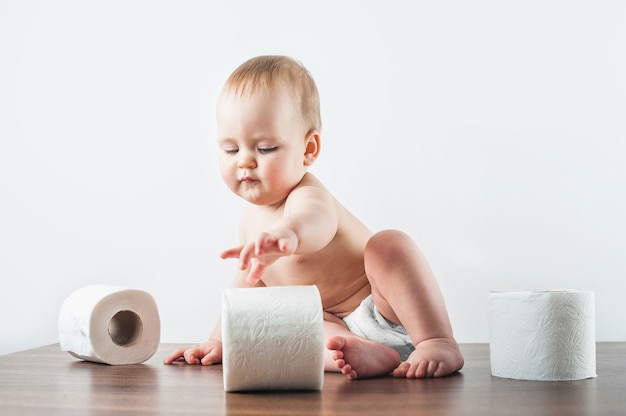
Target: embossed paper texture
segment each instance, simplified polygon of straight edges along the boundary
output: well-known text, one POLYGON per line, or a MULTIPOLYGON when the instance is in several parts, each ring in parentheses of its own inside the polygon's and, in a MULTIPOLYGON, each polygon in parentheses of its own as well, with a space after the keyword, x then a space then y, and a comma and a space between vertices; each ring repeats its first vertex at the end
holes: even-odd
POLYGON ((322 388, 324 347, 323 334, 323 314, 319 292, 315 286, 290 286, 280 287, 228 289, 224 291, 222 307, 222 330, 224 386, 226 391, 295 389, 296 390, 318 390, 322 388))
POLYGON ((491 370, 494 376, 516 379, 556 381, 561 380, 578 380, 596 376, 595 329, 595 313, 594 292, 565 290, 561 291, 536 291, 491 291, 489 302, 489 327, 491 370))

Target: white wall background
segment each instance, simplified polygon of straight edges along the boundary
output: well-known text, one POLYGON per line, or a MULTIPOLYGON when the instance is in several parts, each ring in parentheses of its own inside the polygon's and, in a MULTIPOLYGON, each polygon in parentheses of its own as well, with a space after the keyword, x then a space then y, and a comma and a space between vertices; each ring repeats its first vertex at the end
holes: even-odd
POLYGON ((324 152, 312 171, 372 229, 401 228, 418 240, 440 281, 458 340, 462 342, 487 342, 487 296, 489 289, 570 288, 596 291, 598 341, 625 341, 626 231, 626 3, 619 1, 329 1, 44 1, 2 0, 0 10, 0 354, 57 342, 57 315, 61 302, 74 290, 92 283, 118 284, 151 292, 160 307, 163 342, 196 342, 206 339, 216 318, 222 289, 228 286, 236 263, 219 260, 218 252, 237 243, 236 227, 243 204, 222 185, 216 166, 214 100, 224 79, 242 61, 259 54, 287 54, 302 60, 315 77, 322 95, 324 152))

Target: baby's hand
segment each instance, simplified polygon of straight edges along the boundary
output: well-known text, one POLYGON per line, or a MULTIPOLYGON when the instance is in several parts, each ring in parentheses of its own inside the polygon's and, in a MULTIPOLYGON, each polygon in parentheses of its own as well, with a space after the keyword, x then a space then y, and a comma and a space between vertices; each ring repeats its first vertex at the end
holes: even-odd
POLYGON ((246 282, 251 285, 254 285, 260 281, 266 267, 272 264, 281 257, 294 254, 298 245, 297 237, 294 232, 286 228, 283 228, 261 233, 256 240, 241 247, 231 249, 224 251, 221 255, 222 258, 240 258, 240 269, 245 270, 251 265, 249 274, 246 278, 246 282))
POLYGON ((171 364, 182 360, 188 364, 193 364, 210 365, 220 363, 222 359, 222 342, 211 339, 203 344, 198 344, 188 348, 184 347, 177 350, 164 359, 164 364, 171 364))

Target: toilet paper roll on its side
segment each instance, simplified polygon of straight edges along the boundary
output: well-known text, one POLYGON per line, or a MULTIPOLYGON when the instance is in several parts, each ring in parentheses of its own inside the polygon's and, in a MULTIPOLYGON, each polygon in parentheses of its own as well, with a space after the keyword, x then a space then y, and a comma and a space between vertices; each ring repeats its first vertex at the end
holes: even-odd
POLYGON ((59 338, 61 350, 67 351, 72 355, 83 360, 114 365, 139 364, 152 357, 157 350, 160 342, 160 320, 157 306, 152 296, 146 292, 118 286, 104 285, 90 285, 77 290, 65 299, 61 307, 58 320, 59 338))
POLYGON ((320 390, 323 383, 324 361, 323 312, 319 290, 314 286, 283 286, 279 287, 247 288, 226 289, 223 295, 222 310, 223 374, 225 391, 266 390, 320 390))
POLYGON ((566 290, 547 291, 543 290, 530 290, 528 291, 491 291, 489 302, 489 334, 491 369, 492 375, 511 379, 556 381, 561 380, 579 380, 596 376, 595 329, 595 308, 593 292, 566 290))

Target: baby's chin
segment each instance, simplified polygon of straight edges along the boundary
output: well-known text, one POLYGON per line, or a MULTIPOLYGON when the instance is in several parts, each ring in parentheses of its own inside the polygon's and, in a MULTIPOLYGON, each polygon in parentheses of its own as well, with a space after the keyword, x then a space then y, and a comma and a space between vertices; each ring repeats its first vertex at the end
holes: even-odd
POLYGON ((278 206, 284 203, 293 187, 291 188, 279 191, 270 191, 263 187, 262 183, 258 182, 251 186, 247 184, 239 187, 232 191, 240 197, 251 204, 259 206, 278 206))
POLYGON ((252 195, 246 192, 247 193, 237 193, 240 197, 249 203, 258 206, 278 206, 282 204, 285 200, 287 196, 274 196, 274 197, 267 195, 252 195))

